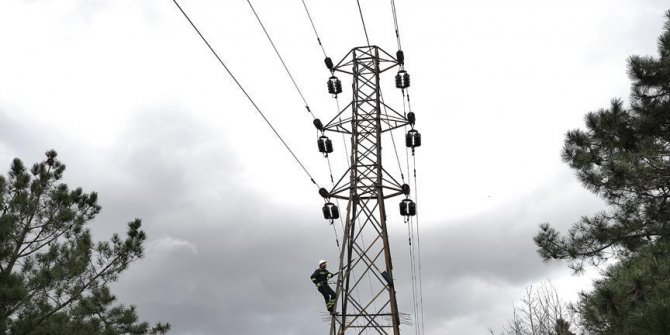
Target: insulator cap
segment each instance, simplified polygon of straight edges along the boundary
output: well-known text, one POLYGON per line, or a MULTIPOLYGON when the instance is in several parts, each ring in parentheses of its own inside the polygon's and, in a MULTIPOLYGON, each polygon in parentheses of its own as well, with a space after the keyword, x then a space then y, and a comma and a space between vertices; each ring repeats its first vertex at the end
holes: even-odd
POLYGON ((400 70, 395 77, 395 81, 396 87, 402 89, 406 88, 410 86, 410 78, 408 73, 404 70, 400 70))
POLYGON ((342 88, 341 81, 335 76, 331 76, 328 81, 327 84, 328 88, 328 92, 331 94, 338 94, 342 92, 342 88))
POLYGON ((327 67, 330 71, 333 71, 334 65, 332 59, 330 57, 326 57, 324 61, 327 67))
POLYGON ((329 192, 324 188, 320 188, 319 190, 319 194, 324 198, 329 198, 330 196, 329 192))
POLYGON ((338 207, 334 204, 330 202, 327 202, 322 208, 323 215, 325 219, 329 220, 338 219, 340 216, 338 207))
POLYGON ((320 136, 317 142, 318 147, 319 151, 320 152, 325 154, 332 153, 333 151, 332 141, 326 136, 320 136))
POLYGON ((399 64, 402 65, 404 64, 404 60, 405 60, 404 56, 404 52, 402 50, 398 50, 396 53, 396 57, 399 64))
POLYGON ((407 115, 407 120, 410 125, 414 125, 416 120, 416 118, 414 112, 409 112, 407 115))
POLYGON ((412 129, 406 134, 406 146, 412 148, 418 147, 421 146, 421 137, 420 133, 416 130, 412 129))
POLYGON ((314 126, 318 129, 316 130, 323 131, 324 129, 323 124, 320 119, 319 120, 318 118, 313 121, 314 126))
POLYGON ((405 199, 400 202, 399 208, 400 206, 400 214, 403 216, 415 216, 416 214, 416 205, 412 200, 408 199, 405 199))
POLYGON ((410 186, 407 184, 403 184, 401 187, 401 189, 404 195, 409 195, 410 193, 410 186))

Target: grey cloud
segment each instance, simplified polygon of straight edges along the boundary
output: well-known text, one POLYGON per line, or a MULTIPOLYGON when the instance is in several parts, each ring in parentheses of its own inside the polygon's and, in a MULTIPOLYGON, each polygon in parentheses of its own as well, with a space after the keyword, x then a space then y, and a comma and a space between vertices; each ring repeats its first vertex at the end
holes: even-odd
MULTIPOLYGON (((317 228, 323 221, 316 216, 306 217, 265 206, 264 213, 243 210, 202 221, 196 215, 197 227, 186 225, 179 229, 172 229, 172 237, 194 245, 196 252, 186 247, 157 254, 158 250, 148 250, 147 259, 136 265, 118 285, 122 300, 137 303, 147 318, 174 321, 176 334, 187 334, 197 330, 205 334, 229 333, 242 334, 257 334, 270 332, 306 334, 315 332, 326 327, 320 320, 322 301, 307 278, 323 244, 334 244, 328 230, 317 228)), ((548 202, 538 201, 539 195, 533 194, 523 201, 533 210, 515 209, 504 215, 493 212, 455 224, 449 223, 424 229, 422 237, 424 302, 428 324, 433 330, 441 324, 483 313, 486 321, 486 312, 499 305, 502 298, 507 296, 509 307, 526 283, 545 278, 561 264, 545 266, 536 254, 531 238, 542 218, 529 213, 543 213, 548 202)), ((411 312, 411 291, 408 274, 409 270, 405 232, 397 227, 391 231, 399 298, 402 311, 411 312)), ((561 204, 580 212, 584 198, 573 198, 571 203, 561 204)), ((262 200, 246 195, 251 207, 263 205, 262 200)), ((570 188, 559 190, 554 194, 560 199, 570 195, 570 188)), ((578 212, 565 217, 582 214, 578 212)))

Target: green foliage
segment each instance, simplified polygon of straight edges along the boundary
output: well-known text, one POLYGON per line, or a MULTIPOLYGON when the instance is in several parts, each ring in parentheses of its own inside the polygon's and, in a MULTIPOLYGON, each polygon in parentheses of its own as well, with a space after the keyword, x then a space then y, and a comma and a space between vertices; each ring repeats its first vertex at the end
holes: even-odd
POLYGON ((647 334, 652 335, 670 334, 670 190, 670 10, 665 29, 658 42, 659 58, 634 56, 629 59, 629 75, 633 81, 630 108, 626 109, 621 100, 614 99, 609 108, 590 113, 586 117, 586 130, 571 130, 566 136, 563 158, 576 172, 583 185, 603 198, 609 204, 609 210, 582 219, 573 225, 567 235, 562 235, 548 224, 542 224, 535 238, 539 253, 545 261, 556 259, 569 260, 574 271, 580 271, 586 262, 597 264, 611 257, 617 262, 605 271, 602 279, 595 281, 593 292, 581 293, 579 301, 573 306, 581 321, 581 327, 586 334, 615 335, 647 334))
POLYGON ((637 254, 624 260, 619 263, 608 268, 604 273, 604 277, 594 283, 594 291, 587 293, 581 293, 579 301, 574 307, 582 319, 582 325, 589 334, 611 334, 632 335, 636 334, 659 335, 665 335, 670 334, 670 246, 665 242, 660 242, 641 248, 637 254))
POLYGON ((586 260, 596 264, 610 257, 624 257, 644 246, 670 237, 670 205, 667 200, 670 195, 670 10, 664 33, 659 40, 659 58, 633 56, 629 60, 629 73, 633 81, 630 108, 625 109, 621 100, 613 100, 609 108, 590 113, 586 117, 586 130, 572 130, 567 133, 562 158, 574 169, 583 185, 605 199, 612 209, 589 217, 584 217, 571 228, 566 236, 562 236, 548 224, 543 224, 535 238, 540 254, 545 260, 556 259, 568 259, 575 270, 580 270, 586 260))
POLYGON ((0 334, 164 334, 170 329, 169 324, 161 324, 151 327, 145 322, 139 322, 134 307, 112 306, 115 300, 108 287, 129 264, 142 257, 146 234, 140 229, 141 221, 136 219, 129 223, 126 238, 114 234, 110 241, 94 242, 87 226, 100 211, 96 192, 86 193, 80 188, 70 190, 67 185, 60 182, 66 167, 57 160, 57 153, 52 150, 46 153, 46 161, 34 164, 29 171, 19 159, 13 159, 7 178, 0 175, 0 334))

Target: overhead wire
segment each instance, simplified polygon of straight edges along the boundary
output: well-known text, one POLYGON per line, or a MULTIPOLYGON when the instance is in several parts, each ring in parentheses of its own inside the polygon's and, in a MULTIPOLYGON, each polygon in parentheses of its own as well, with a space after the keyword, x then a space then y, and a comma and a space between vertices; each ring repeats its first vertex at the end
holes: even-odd
MULTIPOLYGON (((415 323, 417 334, 423 334, 424 330, 424 319, 423 304, 422 281, 421 254, 420 240, 419 217, 419 210, 417 210, 416 219, 416 223, 411 217, 407 224, 414 227, 410 239, 414 241, 414 228, 416 231, 416 245, 411 245, 410 248, 415 248, 411 260, 413 267, 412 273, 413 278, 416 278, 414 284, 418 283, 418 287, 413 287, 413 290, 417 290, 418 300, 413 302, 417 305, 416 325, 415 323)), ((416 166, 416 157, 413 150, 412 153, 412 169, 410 171, 409 148, 406 148, 406 161, 408 173, 412 171, 412 175, 414 182, 413 186, 415 195, 414 199, 418 208, 418 192, 416 166)), ((412 112, 410 95, 408 87, 402 90, 403 96, 403 107, 404 113, 412 112)), ((412 185, 411 178, 408 178, 410 188, 412 185)))
MULTIPOLYGON (((423 334, 425 330, 424 325, 423 297, 422 282, 421 253, 419 219, 419 211, 417 211, 416 218, 416 249, 411 260, 412 264, 416 261, 419 264, 413 264, 414 269, 413 272, 418 270, 418 293, 419 297, 417 313, 419 313, 420 321, 415 315, 417 333, 423 334)), ((395 0, 390 0, 393 17, 395 34, 396 36, 398 50, 402 50, 395 0)), ((418 192, 416 166, 416 157, 414 154, 414 150, 412 149, 413 172, 415 201, 418 208, 418 192)), ((409 88, 402 89, 403 99, 403 109, 406 116, 407 112, 405 108, 405 98, 407 101, 407 109, 412 113, 409 88), (407 90, 407 94, 405 94, 405 90, 407 90)), ((410 173, 409 168, 409 152, 406 148, 406 156, 408 173, 410 173)), ((412 221, 410 218, 410 226, 412 221)), ((414 246, 410 246, 412 249, 414 246)))
POLYGON ((172 1, 177 7, 193 28, 226 71, 231 77, 253 106, 260 115, 289 152, 302 169, 307 175, 312 183, 318 187, 319 185, 312 176, 300 160, 286 142, 281 136, 269 120, 257 105, 238 80, 226 65, 216 51, 215 51, 207 40, 187 14, 182 8, 176 0, 172 1))
POLYGON ((302 92, 298 86, 294 78, 285 62, 282 57, 273 41, 255 9, 252 4, 250 0, 247 0, 247 2, 269 41, 282 64, 296 89, 304 103, 307 110, 312 116, 315 120, 316 119, 307 102, 302 92))
MULTIPOLYGON (((316 28, 316 26, 308 8, 305 1, 301 0, 302 3, 311 25, 313 31, 315 35, 320 48, 326 58, 328 57, 323 44, 316 28)), ((330 176, 331 184, 335 187, 333 174, 332 170, 332 166, 329 154, 326 158, 328 166, 330 176)), ((336 243, 339 249, 340 245, 337 235, 337 231, 332 220, 331 219, 331 224, 333 227, 336 243)), ((341 214, 339 220, 342 231, 344 231, 344 224, 343 219, 341 214)), ((342 208, 339 203, 339 199, 335 198, 335 201, 338 208, 342 208)), ((344 151, 345 149, 345 156, 348 155, 345 141, 344 151)), ((339 114, 339 102, 337 102, 337 108, 339 114)), ((346 162, 349 162, 348 157, 346 162)), ((336 101, 337 101, 337 97, 335 97, 336 101)))
MULTIPOLYGON (((420 300, 419 307, 420 305, 421 329, 421 334, 425 330, 424 325, 423 299, 422 284, 421 248, 419 215, 417 210, 416 221, 417 249, 418 251, 418 263, 419 285, 419 296, 420 300)), ((419 203, 418 198, 418 188, 416 168, 416 156, 413 156, 414 182, 415 200, 418 206, 419 203)))
MULTIPOLYGON (((346 134, 342 133, 341 134, 343 140, 343 144, 345 152, 345 157, 347 161, 347 168, 351 168, 351 157, 347 149, 347 145, 345 135, 346 134)), ((337 112, 339 115, 340 109, 340 107, 339 100, 336 95, 335 99, 336 103, 337 112)), ((342 123, 342 119, 340 115, 339 120, 339 122, 342 123)))
MULTIPOLYGON (((311 25, 313 31, 315 35, 320 48, 326 58, 328 57, 323 44, 316 28, 316 26, 307 6, 304 0, 301 0, 302 3, 311 25)), ((330 161, 330 156, 326 156, 330 177, 331 185, 335 186, 334 181, 332 169, 332 165, 330 161)), ((334 224, 334 220, 331 220, 331 225, 333 228, 336 244, 339 250, 340 245, 336 228, 334 224)), ((343 219, 341 214, 339 218, 341 228, 344 233, 344 224, 343 219)), ((335 198, 335 201, 338 208, 342 208, 339 203, 339 199, 335 198)), ((345 151, 346 153, 346 146, 345 151)))
MULTIPOLYGON (((417 249, 415 251, 411 241, 412 241, 414 233, 413 225, 408 221, 411 265, 412 267, 413 305, 416 322, 417 335, 423 329, 423 303, 421 279, 421 269, 420 254, 418 257, 418 270, 416 261, 417 255, 417 251, 420 251, 418 232, 418 219, 417 221, 417 249), (419 274, 419 285, 418 290, 416 284, 417 280, 416 276, 417 270, 419 274), (421 308, 421 324, 419 327, 418 313, 421 308), (417 294, 420 295, 419 302, 416 298, 417 294)), ((304 0, 302 2, 320 47, 326 58, 327 54, 316 29, 316 27, 306 4, 304 0)), ((401 50, 401 44, 397 18, 397 13, 394 0, 391 0, 392 9, 396 39, 397 39, 398 50, 401 50)), ((357 4, 366 40, 368 46, 370 46, 370 42, 364 17, 359 0, 357 0, 357 4)), ((395 154, 402 180, 404 181, 404 175, 400 161, 397 148, 393 134, 391 134, 395 154)), ((351 167, 351 163, 349 160, 345 139, 343 134, 343 140, 348 166, 351 167)), ((416 163, 414 158, 414 188, 416 193, 416 163)), ((409 160, 409 153, 406 149, 407 172, 410 173, 409 160)), ((331 180, 333 183, 332 169, 329 157, 328 162, 331 180)), ((405 108, 405 93, 403 89, 403 108, 405 116, 407 115, 405 108)), ((339 100, 335 97, 337 105, 337 110, 339 114, 339 100)), ((385 107, 385 113, 388 118, 388 113, 385 107)), ((364 238, 360 240, 365 245, 364 238)), ((409 96, 407 96, 408 104, 409 106, 409 96)), ((339 221, 343 222, 341 216, 339 221)), ((412 180, 407 180, 410 184, 412 180)), ((383 96, 381 98, 383 103, 383 96)))
POLYGON ((301 0, 302 2, 310 22, 317 39, 317 41, 324 55, 324 57, 327 57, 327 54, 319 36, 313 20, 306 4, 304 0, 301 0))
MULTIPOLYGON (((401 178, 404 183, 404 174, 402 170, 401 164, 395 140, 395 136, 393 135, 393 131, 389 131, 393 146, 398 165, 399 171, 401 174, 401 178)), ((383 95, 380 90, 380 97, 383 107, 385 115, 388 119, 389 118, 388 113, 385 102, 384 101, 383 95)))
MULTIPOLYGON (((247 2, 257 20, 264 32, 268 40, 272 46, 276 54, 283 66, 304 103, 307 110, 315 120, 316 118, 298 85, 281 55, 257 12, 253 6, 250 0, 247 0, 247 2)), ((321 42, 306 5, 303 0, 303 5, 304 5, 313 28, 320 46, 325 56, 325 50, 321 42)), ((340 245, 336 227, 335 226, 333 220, 331 220, 331 225, 333 228, 334 235, 337 248, 339 249, 340 245)), ((326 157, 330 175, 331 184, 335 182, 334 181, 330 159, 327 155, 326 157)), ((340 217, 341 226, 343 227, 342 218, 340 217)), ((340 203, 336 201, 338 208, 340 203)))
MULTIPOLYGON (((415 248, 414 243, 412 243, 414 237, 413 220, 411 216, 406 218, 405 222, 408 226, 408 239, 410 258, 410 268, 411 274, 410 274, 412 290, 412 303, 415 322, 414 324, 415 334, 421 334, 418 327, 419 311, 419 307, 417 297, 417 280, 416 271, 417 273, 416 258, 414 248, 415 248)), ((405 147, 406 166, 408 174, 410 173, 409 147, 405 147)), ((402 90, 403 100, 403 114, 407 116, 407 107, 406 102, 405 89, 402 90)), ((412 183, 412 179, 408 175, 408 184, 411 189, 412 183)), ((406 130, 407 126, 405 125, 404 129, 406 130)))
POLYGON ((398 26, 397 13, 396 7, 395 4, 395 0, 391 0, 392 13, 393 15, 394 25, 396 38, 397 40, 398 50, 402 50, 401 46, 399 30, 398 26))
MULTIPOLYGON (((423 333, 424 327, 423 297, 422 288, 422 278, 421 259, 421 255, 419 221, 419 212, 417 209, 416 222, 417 246, 418 253, 414 253, 417 257, 418 265, 419 289, 419 307, 421 322, 421 333, 423 333)), ((416 157, 412 151, 413 170, 414 186, 415 202, 419 208, 418 195, 417 175, 416 168, 416 157)), ((412 111, 411 102, 409 90, 410 89, 406 88, 407 92, 406 96, 407 102, 407 107, 410 113, 412 111)), ((417 324, 419 321, 417 319, 417 324)), ((409 170, 409 164, 408 167, 409 170)))
MULTIPOLYGON (((351 166, 349 154, 344 133, 342 133, 343 145, 344 150, 345 154, 345 158, 347 163, 347 168, 348 170, 351 166)), ((337 97, 338 96, 335 97, 336 103, 337 113, 339 113, 339 101, 337 97)), ((340 220, 343 233, 344 231, 344 223, 342 217, 342 215, 340 215, 340 220)), ((343 208, 341 207, 340 206, 339 200, 337 197, 336 199, 336 203, 338 207, 343 208)), ((332 178, 332 169, 331 171, 331 181, 335 182, 332 178)), ((342 122, 341 117, 339 119, 340 123, 342 122)), ((329 163, 329 169, 330 167, 330 160, 329 163)), ((335 186, 333 182, 333 187, 335 186)))
POLYGON ((370 46, 370 43, 366 26, 362 10, 360 5, 360 1, 358 0, 356 0, 357 2, 358 7, 365 35, 366 39, 367 45, 370 46))

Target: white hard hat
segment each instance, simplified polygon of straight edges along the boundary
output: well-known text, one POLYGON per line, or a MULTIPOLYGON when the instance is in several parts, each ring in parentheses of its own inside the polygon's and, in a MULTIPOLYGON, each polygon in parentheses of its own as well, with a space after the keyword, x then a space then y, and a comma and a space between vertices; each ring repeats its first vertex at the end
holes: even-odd
POLYGON ((326 260, 322 260, 324 259, 320 260, 318 264, 319 264, 319 266, 324 263, 326 263, 326 260))

